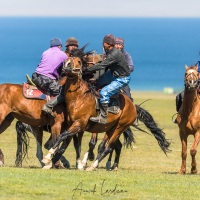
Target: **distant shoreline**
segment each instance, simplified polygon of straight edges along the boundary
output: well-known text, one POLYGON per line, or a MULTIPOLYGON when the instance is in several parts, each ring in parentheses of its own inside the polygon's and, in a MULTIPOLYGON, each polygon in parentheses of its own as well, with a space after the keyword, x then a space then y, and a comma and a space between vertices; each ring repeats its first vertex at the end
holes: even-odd
POLYGON ((131 90, 132 97, 136 99, 137 98, 153 99, 174 99, 174 101, 177 94, 173 93, 174 94, 167 94, 162 91, 145 91, 131 90))

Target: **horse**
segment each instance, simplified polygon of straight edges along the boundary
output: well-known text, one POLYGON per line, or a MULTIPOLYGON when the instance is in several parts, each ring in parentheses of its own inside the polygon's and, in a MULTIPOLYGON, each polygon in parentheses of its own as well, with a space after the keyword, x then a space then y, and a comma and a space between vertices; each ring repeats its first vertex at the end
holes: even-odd
POLYGON ((184 92, 184 96, 182 104, 178 112, 177 118, 177 122, 179 129, 179 133, 182 146, 182 155, 181 153, 182 161, 181 168, 179 172, 180 174, 184 174, 186 173, 186 169, 187 147, 187 139, 189 135, 193 135, 194 137, 194 141, 190 150, 190 154, 192 159, 191 166, 191 173, 196 175, 197 171, 197 165, 195 156, 196 156, 197 151, 197 147, 200 140, 200 112, 199 114, 200 106, 200 100, 198 84, 199 76, 198 69, 198 65, 194 66, 185 66, 186 70, 185 72, 184 83, 185 87, 184 92))
MULTIPOLYGON (((47 124, 44 125, 39 127, 35 126, 36 125, 33 126, 29 123, 26 124, 20 121, 17 121, 16 125, 17 139, 17 150, 16 155, 15 166, 20 167, 22 166, 22 161, 26 158, 28 150, 29 141, 29 137, 28 136, 27 131, 32 133, 36 139, 37 148, 36 152, 36 156, 41 164, 42 168, 44 165, 41 161, 43 157, 42 145, 43 131, 46 131, 51 133, 51 126, 47 124)), ((89 66, 98 62, 102 61, 104 55, 100 54, 96 54, 95 52, 90 51, 82 55, 82 59, 84 66, 89 66)), ((79 146, 77 143, 78 140, 76 136, 73 137, 74 144, 74 148, 75 148, 77 153, 77 157, 79 157, 79 146)), ((68 160, 63 156, 60 159, 63 164, 64 168, 69 168, 70 164, 68 160)), ((47 150, 48 149, 53 146, 52 145, 52 136, 50 136, 50 137, 44 146, 47 150)), ((88 45, 84 45, 81 49, 77 49, 78 52, 82 52, 85 48, 88 45)), ((61 78, 60 80, 60 84, 63 85, 63 83, 67 80, 61 78)), ((57 161, 57 163, 58 164, 54 163, 57 168, 61 167, 57 161)), ((87 78, 91 78, 91 76, 86 75, 85 79, 87 78)), ((53 137, 53 141, 55 141, 55 137, 53 137)), ((61 104, 62 108, 65 106, 61 104)), ((57 134, 59 131, 59 129, 57 129, 57 134)))
MULTIPOLYGON (((158 143, 163 151, 165 153, 169 151, 170 142, 165 138, 165 134, 157 125, 153 119, 149 116, 147 111, 138 106, 137 105, 138 109, 136 109, 136 105, 124 94, 118 94, 119 108, 118 113, 108 113, 107 125, 101 124, 90 121, 90 117, 97 115, 96 104, 96 100, 94 95, 88 86, 88 83, 82 79, 82 60, 78 57, 69 57, 65 62, 63 67, 63 71, 66 75, 68 81, 66 81, 64 88, 66 107, 67 117, 67 121, 69 128, 59 135, 55 144, 49 151, 42 161, 46 164, 47 167, 51 165, 51 156, 59 153, 55 153, 60 143, 78 133, 79 143, 81 143, 82 137, 85 130, 92 133, 98 133, 105 132, 105 138, 107 138, 102 144, 99 148, 98 154, 95 161, 92 164, 87 170, 94 170, 99 164, 113 149, 114 143, 127 128, 132 125, 136 118, 144 122, 144 123, 154 136, 157 139, 158 143)), ((76 162, 80 162, 79 158, 76 162)), ((60 156, 62 153, 60 151, 60 156)))
MULTIPOLYGON (((29 142, 30 138, 28 132, 33 134, 36 139, 36 156, 41 163, 41 156, 43 156, 42 145, 42 141, 40 136, 38 139, 38 133, 35 127, 31 127, 31 126, 20 121, 17 121, 15 127, 17 134, 17 147, 15 165, 17 167, 22 167, 22 163, 24 159, 28 156, 28 152, 29 142)), ((42 130, 50 133, 50 137, 49 138, 44 145, 44 148, 48 150, 53 146, 53 144, 51 132, 51 128, 49 125, 45 125, 42 130)), ((70 166, 70 164, 68 160, 63 156, 61 156, 60 160, 63 164, 64 169, 65 168, 69 168, 70 166)), ((62 168, 62 167, 59 162, 54 166, 57 168, 62 168)))
MULTIPOLYGON (((42 142, 43 128, 44 125, 49 124, 51 127, 53 141, 56 141, 57 136, 60 134, 61 128, 65 118, 65 114, 62 112, 64 109, 64 104, 61 104, 55 107, 54 111, 55 115, 54 119, 42 113, 42 107, 46 102, 46 100, 30 99, 26 98, 23 94, 23 84, 17 84, 5 83, 0 85, 0 108, 1 112, 0 117, 0 133, 3 133, 11 124, 14 118, 27 124, 31 125, 31 127, 35 129, 36 135, 37 140, 42 142)), ((41 161, 44 155, 40 155, 38 158, 42 166, 43 164, 41 161)))

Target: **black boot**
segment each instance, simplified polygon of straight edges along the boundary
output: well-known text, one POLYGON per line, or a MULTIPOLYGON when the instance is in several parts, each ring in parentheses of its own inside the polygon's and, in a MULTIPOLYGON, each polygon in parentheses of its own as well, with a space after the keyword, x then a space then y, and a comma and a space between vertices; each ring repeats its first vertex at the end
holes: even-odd
POLYGON ((106 124, 107 122, 107 116, 108 110, 107 112, 108 108, 108 103, 101 103, 100 106, 100 112, 99 116, 95 117, 91 117, 90 120, 94 122, 96 122, 102 124, 106 124))
POLYGON ((50 115, 54 118, 55 116, 52 110, 53 110, 53 109, 56 105, 61 103, 65 101, 64 95, 62 93, 58 95, 49 101, 43 106, 42 110, 45 114, 49 114, 50 115))

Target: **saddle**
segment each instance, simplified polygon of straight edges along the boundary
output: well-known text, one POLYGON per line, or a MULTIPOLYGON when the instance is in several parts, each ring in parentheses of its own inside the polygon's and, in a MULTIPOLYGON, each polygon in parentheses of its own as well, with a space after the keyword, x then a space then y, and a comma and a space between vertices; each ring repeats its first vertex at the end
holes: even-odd
POLYGON ((45 100, 49 101, 50 99, 54 97, 55 96, 49 96, 49 94, 40 88, 35 85, 32 81, 30 77, 26 74, 27 82, 28 83, 24 82, 23 85, 23 94, 25 98, 30 99, 36 99, 45 100))
POLYGON ((53 99, 53 96, 50 96, 47 94, 42 90, 36 86, 30 85, 29 83, 25 83, 24 81, 23 86, 23 94, 25 98, 30 99, 36 99, 45 100, 49 101, 52 97, 53 99))

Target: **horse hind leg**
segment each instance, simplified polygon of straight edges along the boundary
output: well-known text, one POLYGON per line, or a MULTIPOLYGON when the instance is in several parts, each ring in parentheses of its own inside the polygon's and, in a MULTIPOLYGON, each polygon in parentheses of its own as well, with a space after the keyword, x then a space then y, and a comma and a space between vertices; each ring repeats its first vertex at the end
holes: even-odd
POLYGON ((114 163, 110 170, 112 170, 117 171, 118 169, 120 156, 122 147, 122 144, 119 139, 115 142, 114 146, 115 152, 116 153, 114 163))
POLYGON ((200 138, 200 134, 198 133, 196 133, 194 138, 195 138, 191 149, 190 152, 191 157, 192 159, 191 168, 191 172, 192 174, 196 174, 197 172, 197 166, 196 159, 195 157, 197 152, 197 148, 200 138))

